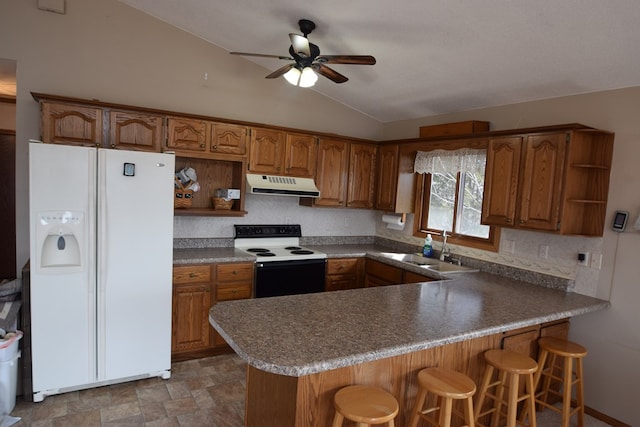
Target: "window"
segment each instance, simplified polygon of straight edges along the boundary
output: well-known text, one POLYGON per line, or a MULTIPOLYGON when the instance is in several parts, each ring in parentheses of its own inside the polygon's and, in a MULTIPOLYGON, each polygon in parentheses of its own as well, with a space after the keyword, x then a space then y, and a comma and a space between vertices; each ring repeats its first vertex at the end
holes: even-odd
POLYGON ((486 158, 486 150, 465 148, 456 150, 436 150, 425 152, 419 151, 416 156, 414 171, 419 173, 417 190, 418 190, 415 234, 421 236, 431 233, 440 236, 445 229, 451 237, 449 242, 486 249, 498 250, 494 244, 496 233, 493 227, 480 224, 481 216, 486 158))

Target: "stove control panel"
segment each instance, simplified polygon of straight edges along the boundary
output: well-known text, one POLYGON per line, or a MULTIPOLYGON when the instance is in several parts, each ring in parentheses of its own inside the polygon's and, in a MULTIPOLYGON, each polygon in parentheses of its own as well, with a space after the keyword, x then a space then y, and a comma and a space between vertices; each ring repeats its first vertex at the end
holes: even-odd
POLYGON ((234 225, 235 231, 235 238, 258 238, 263 237, 267 238, 282 237, 301 237, 301 225, 294 225, 288 224, 286 225, 234 225))

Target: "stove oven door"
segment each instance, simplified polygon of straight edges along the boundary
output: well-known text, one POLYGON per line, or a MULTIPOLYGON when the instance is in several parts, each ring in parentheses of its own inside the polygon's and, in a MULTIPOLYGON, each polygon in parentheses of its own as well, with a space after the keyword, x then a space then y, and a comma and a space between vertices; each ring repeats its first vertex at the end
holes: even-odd
POLYGON ((277 261, 265 262, 257 262, 256 267, 255 298, 289 295, 320 292, 324 291, 325 283, 325 273, 326 259, 313 259, 311 260, 277 261))

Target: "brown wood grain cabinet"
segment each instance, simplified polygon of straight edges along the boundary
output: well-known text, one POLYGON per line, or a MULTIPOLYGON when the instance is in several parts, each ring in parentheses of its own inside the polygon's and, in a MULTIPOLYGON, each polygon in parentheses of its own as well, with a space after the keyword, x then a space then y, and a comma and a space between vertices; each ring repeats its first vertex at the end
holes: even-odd
POLYGON ((251 134, 249 172, 277 175, 301 177, 311 177, 315 175, 317 159, 317 139, 314 135, 298 133, 289 133, 273 129, 261 128, 251 128, 251 134))
POLYGON ((325 291, 331 291, 362 288, 363 286, 364 258, 337 258, 335 259, 327 259, 325 291))
POLYGON ((366 258, 365 261, 365 287, 385 286, 388 285, 399 284, 403 282, 403 269, 387 264, 371 259, 366 258))
POLYGON ((211 326, 209 322, 209 311, 212 305, 220 301, 251 298, 253 285, 253 263, 221 263, 217 264, 199 264, 174 266, 173 271, 172 335, 172 361, 186 360, 231 351, 224 340, 211 326))
POLYGON ((372 209, 374 206, 377 150, 376 145, 363 143, 350 143, 350 149, 347 200, 346 206, 350 208, 359 208, 372 209))
POLYGON ((54 143, 71 145, 92 146, 101 146, 103 141, 103 112, 101 108, 89 106, 82 106, 71 103, 51 102, 41 100, 42 125, 41 136, 44 143, 54 143))
POLYGON ((301 204, 309 206, 336 207, 345 207, 347 198, 347 188, 349 157, 349 142, 340 139, 328 138, 320 138, 318 146, 316 175, 315 182, 320 192, 320 197, 315 199, 305 198, 300 199, 301 204))
POLYGON ((381 145, 378 150, 378 156, 379 160, 377 174, 377 182, 375 202, 375 209, 391 212, 396 212, 396 196, 398 177, 399 144, 389 144, 387 145, 381 145))
MULTIPOLYGON (((216 290, 216 295, 215 302, 252 298, 254 270, 254 262, 244 262, 242 263, 222 263, 214 265, 214 278, 216 290)), ((224 349, 228 348, 226 341, 219 335, 217 331, 213 330, 213 338, 215 347, 219 349, 224 349)))
POLYGON ((163 117, 159 115, 127 111, 111 110, 109 113, 109 123, 110 135, 109 144, 110 148, 119 148, 129 150, 157 152, 161 152, 163 137, 163 117))
POLYGON ((212 341, 212 329, 209 324, 208 317, 208 311, 212 304, 212 289, 213 285, 210 265, 188 265, 186 266, 174 266, 173 273, 172 332, 172 359, 177 360, 176 356, 187 353, 197 353, 211 349, 212 341))
POLYGON ((249 128, 245 126, 227 123, 211 122, 210 145, 210 152, 215 154, 224 155, 239 156, 244 159, 247 155, 247 151, 249 135, 249 128))
POLYGON ((604 230, 607 198, 613 148, 613 134, 593 129, 576 129, 564 131, 547 132, 489 139, 483 204, 482 223, 507 227, 521 228, 570 235, 601 236, 604 230))

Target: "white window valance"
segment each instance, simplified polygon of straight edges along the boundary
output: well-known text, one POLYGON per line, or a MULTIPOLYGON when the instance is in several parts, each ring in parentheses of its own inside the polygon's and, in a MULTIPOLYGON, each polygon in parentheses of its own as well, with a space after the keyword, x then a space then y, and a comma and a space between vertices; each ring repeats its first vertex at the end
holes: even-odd
POLYGON ((417 151, 414 166, 414 172, 424 174, 430 173, 433 174, 455 174, 459 172, 468 172, 477 170, 480 164, 483 169, 486 162, 486 150, 482 149, 478 149, 462 148, 464 149, 449 150, 417 151))

